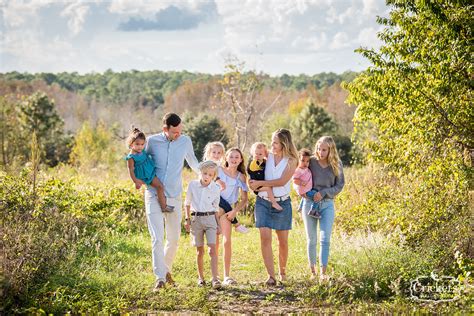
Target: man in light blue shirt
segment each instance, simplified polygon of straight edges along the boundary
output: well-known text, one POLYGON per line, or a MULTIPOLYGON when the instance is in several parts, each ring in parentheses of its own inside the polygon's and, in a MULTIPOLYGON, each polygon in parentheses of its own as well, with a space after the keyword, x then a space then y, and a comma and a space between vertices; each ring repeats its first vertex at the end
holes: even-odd
POLYGON ((156 175, 163 184, 168 205, 174 207, 174 212, 163 212, 158 202, 156 190, 149 185, 145 193, 145 203, 148 227, 152 240, 152 257, 153 271, 157 279, 154 290, 158 290, 164 286, 165 282, 173 283, 171 276, 172 264, 176 254, 181 229, 182 203, 182 172, 185 158, 191 168, 198 173, 198 162, 195 156, 191 139, 186 135, 181 135, 183 127, 179 116, 174 113, 167 113, 163 118, 163 132, 148 137, 146 151, 152 158, 155 165, 156 175), (167 239, 165 247, 163 245, 165 230, 167 239))

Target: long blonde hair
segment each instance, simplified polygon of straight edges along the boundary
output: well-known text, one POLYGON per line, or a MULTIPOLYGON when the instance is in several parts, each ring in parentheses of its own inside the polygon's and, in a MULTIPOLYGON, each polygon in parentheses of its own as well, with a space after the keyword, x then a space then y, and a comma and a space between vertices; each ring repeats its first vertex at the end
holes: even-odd
POLYGON ((314 150, 314 155, 318 160, 321 159, 321 158, 318 152, 318 147, 319 149, 320 144, 324 143, 328 145, 329 149, 328 158, 329 165, 330 165, 335 176, 338 177, 340 173, 340 166, 341 162, 334 140, 331 136, 321 136, 316 143, 314 150))
POLYGON ((282 146, 283 157, 289 157, 290 160, 294 160, 296 163, 298 160, 298 152, 294 144, 293 143, 291 134, 289 130, 282 128, 280 128, 273 133, 272 136, 277 136, 282 146))
POLYGON ((222 157, 220 162, 218 163, 222 164, 224 160, 225 156, 225 147, 223 143, 218 141, 214 141, 216 142, 211 142, 207 143, 204 149, 203 161, 212 160, 211 157, 211 152, 212 148, 217 147, 221 148, 222 150, 222 157))

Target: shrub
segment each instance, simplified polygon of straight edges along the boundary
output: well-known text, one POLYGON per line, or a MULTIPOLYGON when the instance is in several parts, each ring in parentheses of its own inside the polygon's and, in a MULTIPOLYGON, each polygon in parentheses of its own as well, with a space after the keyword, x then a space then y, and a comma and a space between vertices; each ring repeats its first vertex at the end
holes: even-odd
POLYGON ((116 163, 119 156, 116 142, 111 131, 106 127, 104 123, 99 121, 94 128, 89 122, 85 122, 77 134, 75 139, 75 143, 72 149, 71 158, 72 163, 83 168, 93 168, 110 166, 116 163))
POLYGON ((100 248, 101 238, 107 234, 118 231, 135 230, 144 226, 143 201, 141 196, 135 191, 119 187, 103 187, 100 183, 79 185, 74 179, 67 182, 52 178, 38 181, 33 195, 29 172, 25 171, 19 176, 0 175, 1 222, 3 227, 2 241, 6 296, 5 306, 8 306, 24 295, 35 282, 49 274, 68 256, 75 256, 79 244, 94 248, 100 248))

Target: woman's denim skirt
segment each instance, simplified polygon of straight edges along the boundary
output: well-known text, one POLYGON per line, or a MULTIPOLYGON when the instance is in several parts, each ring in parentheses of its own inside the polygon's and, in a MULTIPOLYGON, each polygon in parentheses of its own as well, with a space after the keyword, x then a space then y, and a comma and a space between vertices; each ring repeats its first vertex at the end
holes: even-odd
POLYGON ((259 228, 267 227, 276 230, 291 230, 292 226, 292 210, 291 197, 285 200, 280 202, 276 202, 284 209, 281 211, 277 210, 272 207, 271 202, 257 196, 256 201, 254 214, 255 214, 256 227, 259 228))

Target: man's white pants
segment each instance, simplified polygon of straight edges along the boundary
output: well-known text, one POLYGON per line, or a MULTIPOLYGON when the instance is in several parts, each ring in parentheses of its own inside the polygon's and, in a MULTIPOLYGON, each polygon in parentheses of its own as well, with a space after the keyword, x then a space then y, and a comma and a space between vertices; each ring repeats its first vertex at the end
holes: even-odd
POLYGON ((181 231, 182 202, 181 197, 177 198, 167 198, 167 205, 174 206, 174 211, 170 213, 163 213, 158 202, 156 192, 149 190, 145 190, 145 204, 148 227, 152 242, 152 260, 153 272, 158 280, 166 281, 166 273, 171 271, 173 262, 177 251, 179 239, 181 231), (166 244, 163 248, 165 231, 166 233, 166 244))

